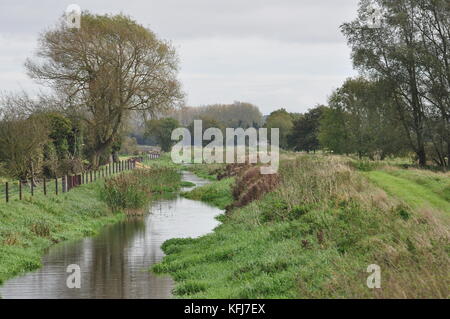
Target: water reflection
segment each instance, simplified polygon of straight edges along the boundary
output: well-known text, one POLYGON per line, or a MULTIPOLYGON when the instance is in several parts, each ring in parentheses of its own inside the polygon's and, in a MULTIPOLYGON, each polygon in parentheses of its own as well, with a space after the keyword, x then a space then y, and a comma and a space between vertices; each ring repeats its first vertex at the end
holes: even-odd
MULTIPOLYGON (((197 237, 212 231, 218 223, 214 218, 222 211, 203 203, 178 197, 174 199, 163 199, 154 203, 151 208, 151 214, 140 218, 132 218, 120 223, 104 228, 98 236, 74 242, 64 243, 52 247, 43 259, 43 267, 38 270, 13 279, 6 282, 0 289, 0 295, 4 298, 170 298, 173 287, 173 282, 169 276, 157 276, 148 271, 149 267, 162 259, 164 255, 160 247, 165 240, 176 237, 197 237), (69 264, 78 264, 81 269, 81 289, 69 289, 66 285, 67 276, 66 269, 69 264)), ((191 181, 198 186, 208 182, 186 172, 183 180, 191 181)))

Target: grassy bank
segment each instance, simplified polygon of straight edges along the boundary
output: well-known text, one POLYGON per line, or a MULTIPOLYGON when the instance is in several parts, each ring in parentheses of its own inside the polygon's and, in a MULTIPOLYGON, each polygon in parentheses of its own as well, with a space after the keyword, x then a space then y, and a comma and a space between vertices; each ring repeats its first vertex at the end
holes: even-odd
POLYGON ((190 199, 197 200, 209 203, 222 209, 224 209, 234 201, 231 194, 232 186, 234 183, 234 178, 226 178, 201 187, 196 188, 189 192, 182 193, 182 197, 183 196, 190 199))
POLYGON ((99 195, 102 185, 100 181, 95 183, 81 186, 63 195, 45 197, 41 195, 26 198, 22 201, 16 200, 0 204, 0 283, 17 274, 38 268, 41 264, 41 257, 49 246, 65 240, 71 240, 94 235, 106 224, 113 223, 123 218, 124 214, 113 214, 105 202, 101 201, 99 195))
POLYGON ((194 173, 198 176, 205 179, 213 181, 217 180, 217 174, 219 170, 223 167, 223 164, 192 164, 188 165, 185 165, 183 168, 194 173))
POLYGON ((0 203, 0 283, 9 278, 21 273, 38 268, 41 264, 41 258, 47 248, 56 243, 67 240, 72 240, 94 235, 105 225, 116 222, 124 218, 127 213, 133 213, 145 207, 151 199, 178 191, 182 185, 179 171, 162 160, 148 163, 150 169, 141 169, 121 174, 110 179, 106 183, 100 180, 94 183, 78 187, 67 193, 56 196, 44 196, 38 193, 33 197, 26 197, 23 201, 13 200, 9 203, 0 203))
POLYGON ((388 167, 382 170, 371 171, 366 174, 371 181, 384 190, 390 195, 401 199, 416 209, 431 209, 435 208, 450 214, 450 173, 440 173, 425 171, 414 169, 407 169, 409 170, 388 167))
MULTIPOLYGON (((449 241, 448 226, 438 217, 442 211, 441 202, 430 201, 433 207, 425 210, 375 185, 362 173, 348 165, 348 160, 337 157, 303 156, 294 159, 281 161, 280 182, 275 190, 241 208, 235 208, 222 218, 223 222, 212 234, 196 239, 172 239, 163 244, 163 249, 168 255, 161 263, 154 266, 152 271, 171 274, 177 282, 175 293, 178 297, 201 298, 431 298, 447 298, 449 294, 449 241), (367 267, 372 264, 380 265, 382 273, 382 289, 369 289, 366 284, 368 274, 367 267)), ((200 199, 211 191, 199 189, 194 197, 200 199)), ((226 182, 215 182, 208 189, 227 189, 217 185, 226 182)), ((435 191, 439 193, 440 186, 435 186, 435 191)))

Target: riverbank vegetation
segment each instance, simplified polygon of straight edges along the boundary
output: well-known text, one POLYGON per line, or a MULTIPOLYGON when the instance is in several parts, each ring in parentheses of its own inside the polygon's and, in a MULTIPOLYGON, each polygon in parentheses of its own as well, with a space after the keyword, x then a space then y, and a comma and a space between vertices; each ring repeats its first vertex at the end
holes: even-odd
POLYGON ((149 201, 160 196, 166 196, 178 191, 182 185, 180 172, 176 166, 168 162, 166 158, 145 162, 146 168, 138 169, 118 175, 106 180, 98 180, 90 184, 84 184, 58 196, 45 196, 39 193, 32 196, 27 196, 21 201, 15 199, 7 203, 0 203, 0 283, 5 280, 20 273, 32 270, 39 267, 41 263, 41 257, 47 248, 54 244, 67 240, 72 240, 94 235, 104 226, 121 220, 128 214, 142 214, 149 201))
MULTIPOLYGON (((449 280, 448 273, 449 253, 448 212, 441 203, 447 200, 448 182, 447 175, 420 170, 399 170, 390 174, 408 176, 410 184, 418 186, 431 185, 433 197, 418 203, 403 196, 402 184, 383 175, 388 168, 378 168, 370 171, 357 169, 354 160, 345 157, 302 155, 285 157, 281 163, 278 185, 259 199, 251 201, 242 207, 230 208, 221 219, 223 223, 211 234, 195 239, 173 239, 164 243, 163 248, 167 254, 162 263, 153 266, 153 272, 171 274, 178 283, 174 292, 178 297, 202 298, 444 298, 449 296, 449 280), (381 289, 369 289, 365 283, 369 274, 365 271, 371 263, 381 266, 382 278, 381 289)), ((225 182, 219 181, 207 187, 212 189, 225 182)), ((209 193, 198 189, 194 193, 209 193)), ((245 170, 237 178, 245 176, 245 170)))
POLYGON ((125 211, 127 215, 142 214, 150 201, 156 196, 167 195, 177 191, 184 185, 181 181, 181 176, 177 169, 172 167, 155 165, 155 167, 144 169, 137 169, 125 174, 121 174, 105 181, 104 186, 101 191, 101 197, 113 211, 125 211))
POLYGON ((233 203, 232 190, 232 186, 234 183, 234 178, 227 178, 219 181, 214 182, 195 189, 191 191, 182 193, 182 197, 183 196, 189 199, 202 201, 218 207, 224 209, 233 203))
POLYGON ((116 222, 122 219, 125 215, 111 213, 106 204, 99 196, 102 186, 102 182, 98 181, 91 184, 83 185, 69 192, 59 196, 44 196, 40 194, 24 198, 22 201, 14 200, 8 203, 0 203, 0 283, 17 274, 38 268, 41 264, 41 257, 47 248, 56 243, 67 240, 71 240, 93 235, 101 229, 104 225, 116 222))

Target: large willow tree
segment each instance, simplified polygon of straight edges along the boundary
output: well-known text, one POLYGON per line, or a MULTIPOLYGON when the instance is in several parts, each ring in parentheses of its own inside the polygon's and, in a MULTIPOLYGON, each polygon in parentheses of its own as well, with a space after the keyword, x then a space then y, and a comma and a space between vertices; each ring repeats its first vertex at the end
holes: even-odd
POLYGON ((63 22, 55 28, 42 34, 36 56, 25 63, 31 77, 42 81, 54 89, 63 99, 64 106, 82 118, 86 125, 91 159, 91 165, 98 167, 100 156, 107 151, 118 137, 125 121, 131 113, 136 111, 153 113, 165 111, 173 106, 183 97, 177 79, 178 60, 174 49, 168 42, 158 39, 154 33, 124 15, 109 16, 95 15, 83 12, 80 29, 68 29, 63 22))

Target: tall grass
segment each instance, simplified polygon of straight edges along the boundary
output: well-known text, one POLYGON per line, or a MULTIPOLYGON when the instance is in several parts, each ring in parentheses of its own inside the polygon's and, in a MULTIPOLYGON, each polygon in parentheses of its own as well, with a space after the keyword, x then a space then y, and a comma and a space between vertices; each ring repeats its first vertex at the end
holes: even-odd
POLYGON ((127 173, 121 174, 105 181, 104 187, 101 191, 101 197, 113 211, 123 210, 128 214, 142 213, 142 211, 154 196, 159 194, 175 192, 181 187, 181 177, 179 173, 175 168, 168 166, 156 166, 149 169, 137 169, 127 173))
POLYGON ((178 283, 175 293, 182 297, 203 298, 443 298, 449 297, 449 239, 448 226, 432 211, 417 210, 401 199, 389 195, 375 186, 361 173, 348 165, 348 160, 338 157, 312 156, 302 156, 282 161, 279 173, 280 177, 278 187, 260 198, 252 201, 243 207, 234 209, 222 218, 223 222, 213 233, 197 239, 171 240, 162 245, 168 255, 162 263, 153 267, 154 272, 170 273, 178 283), (366 284, 368 275, 367 266, 378 263, 382 272, 382 289, 369 289, 366 284))
POLYGON ((209 203, 222 209, 224 209, 233 203, 233 198, 231 194, 232 185, 234 184, 234 178, 227 178, 217 182, 205 185, 201 187, 196 188, 188 192, 182 193, 182 197, 183 196, 189 199, 198 200, 209 203))

